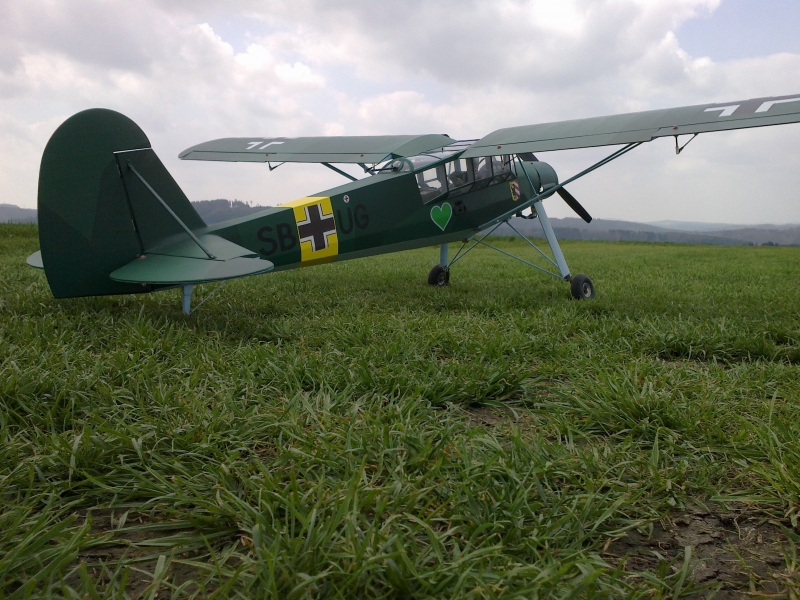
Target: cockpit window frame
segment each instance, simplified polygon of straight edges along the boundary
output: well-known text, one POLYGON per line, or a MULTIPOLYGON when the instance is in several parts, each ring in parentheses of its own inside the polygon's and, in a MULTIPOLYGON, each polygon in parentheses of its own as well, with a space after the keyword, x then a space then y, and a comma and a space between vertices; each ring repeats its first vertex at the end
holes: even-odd
POLYGON ((471 143, 457 143, 450 146, 413 156, 390 159, 382 166, 374 170, 374 174, 393 173, 414 174, 424 204, 443 200, 448 197, 457 196, 498 184, 516 177, 513 155, 507 154, 467 159, 460 158, 471 143), (423 173, 436 169, 437 175, 436 179, 442 183, 438 193, 433 194, 428 187, 423 188, 424 182, 420 182, 423 173), (466 181, 460 185, 454 185, 449 176, 456 172, 467 172, 466 181), (462 168, 457 171, 448 171, 448 165, 459 160, 465 161, 466 170, 462 168), (476 168, 476 161, 485 163, 483 175, 479 177, 476 168), (504 167, 500 173, 494 174, 493 165, 500 161, 504 167), (484 173, 487 166, 489 170, 488 174, 484 173))
POLYGON ((449 190, 445 167, 445 163, 441 163, 435 166, 418 171, 415 175, 423 204, 428 204, 439 200, 448 194, 449 190), (434 182, 439 183, 439 188, 429 183, 434 182))
POLYGON ((474 182, 474 174, 471 160, 458 157, 445 163, 444 166, 447 176, 448 187, 450 196, 457 196, 468 192, 472 189, 474 182), (453 183, 460 180, 464 182, 457 185, 453 183), (458 168, 449 169, 450 164, 458 168))

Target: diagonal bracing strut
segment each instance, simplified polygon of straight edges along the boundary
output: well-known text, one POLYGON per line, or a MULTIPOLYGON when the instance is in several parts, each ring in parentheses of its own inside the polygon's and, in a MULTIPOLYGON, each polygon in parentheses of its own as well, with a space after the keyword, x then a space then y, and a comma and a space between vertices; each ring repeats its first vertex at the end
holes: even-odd
POLYGON ((184 230, 203 252, 212 260, 216 260, 216 256, 211 253, 201 242, 191 230, 178 216, 169 206, 139 173, 132 164, 131 161, 127 161, 127 165, 134 174, 145 186, 166 210, 171 216, 184 230))
POLYGON ((559 265, 548 256, 525 236, 507 220, 497 224, 488 232, 480 237, 474 237, 469 240, 465 240, 453 259, 447 266, 448 269, 467 254, 478 245, 482 245, 529 266, 557 279, 563 280, 563 276, 503 250, 485 241, 485 239, 504 223, 508 224, 514 232, 556 268, 560 269, 559 265), (472 245, 465 249, 471 240, 472 245))

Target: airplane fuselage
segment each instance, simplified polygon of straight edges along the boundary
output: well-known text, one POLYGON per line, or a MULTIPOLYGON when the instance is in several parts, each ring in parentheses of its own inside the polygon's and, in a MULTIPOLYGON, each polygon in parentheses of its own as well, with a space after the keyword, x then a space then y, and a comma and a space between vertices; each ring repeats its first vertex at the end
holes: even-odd
POLYGON ((491 219, 512 209, 529 195, 529 186, 519 181, 509 160, 505 171, 497 174, 479 172, 471 163, 460 178, 458 172, 447 173, 450 164, 458 161, 449 160, 427 169, 381 173, 242 218, 210 226, 207 231, 246 248, 275 264, 275 271, 445 243, 468 238, 491 219), (441 184, 440 188, 432 190, 424 181, 424 174, 439 168, 440 181, 433 181, 434 185, 441 184))

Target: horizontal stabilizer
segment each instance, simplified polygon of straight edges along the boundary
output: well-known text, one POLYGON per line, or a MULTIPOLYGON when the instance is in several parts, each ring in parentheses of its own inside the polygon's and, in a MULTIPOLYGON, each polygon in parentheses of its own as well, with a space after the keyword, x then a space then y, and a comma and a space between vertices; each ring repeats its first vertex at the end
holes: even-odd
POLYGON ((197 234, 198 241, 202 244, 202 248, 193 240, 186 236, 180 235, 148 250, 146 255, 166 255, 189 258, 209 259, 207 251, 217 260, 227 260, 238 257, 257 258, 257 254, 249 250, 216 235, 210 234, 197 234))
POLYGON ((274 267, 272 262, 258 258, 253 252, 217 236, 205 234, 197 236, 204 248, 213 255, 215 259, 210 259, 204 251, 193 240, 186 238, 180 239, 158 246, 144 255, 111 273, 111 279, 120 282, 159 285, 190 285, 236 278, 259 274, 271 271, 274 267))
POLYGON ((794 123, 800 122, 800 93, 792 96, 776 97, 674 108, 506 128, 495 131, 476 142, 463 154, 463 158, 483 156, 560 150, 646 142, 662 137, 794 123))
POLYGON ((29 266, 39 269, 44 269, 43 261, 42 258, 41 251, 36 251, 27 258, 26 261, 29 266))
POLYGON ((424 135, 350 136, 331 136, 288 138, 224 138, 202 143, 181 152, 179 158, 186 160, 245 162, 351 163, 376 163, 389 158, 412 156, 451 144, 455 141, 446 135, 428 134, 424 135))
POLYGON ((161 255, 148 255, 144 258, 138 259, 111 273, 111 279, 121 282, 160 285, 191 285, 249 276, 267 272, 275 268, 272 262, 260 259, 240 257, 224 261, 180 257, 161 255))

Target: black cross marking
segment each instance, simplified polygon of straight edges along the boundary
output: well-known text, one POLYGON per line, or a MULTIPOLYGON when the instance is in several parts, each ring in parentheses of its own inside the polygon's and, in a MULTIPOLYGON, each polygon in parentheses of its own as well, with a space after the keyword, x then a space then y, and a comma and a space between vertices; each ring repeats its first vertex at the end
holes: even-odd
POLYGON ((336 231, 333 215, 322 215, 322 204, 314 204, 309 206, 304 207, 305 215, 305 220, 297 222, 298 231, 301 243, 305 241, 310 241, 312 245, 312 250, 315 252, 328 248, 328 236, 337 232, 336 231))

